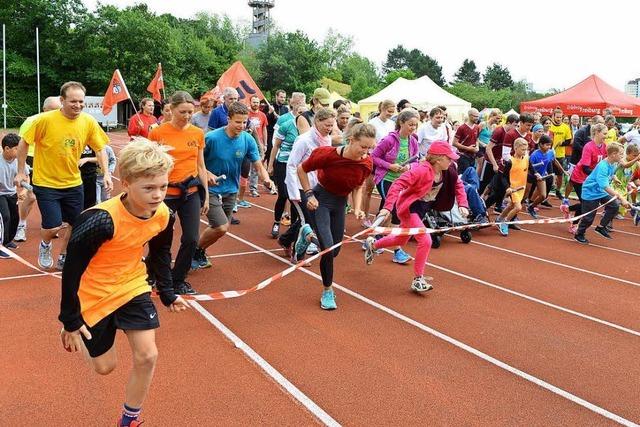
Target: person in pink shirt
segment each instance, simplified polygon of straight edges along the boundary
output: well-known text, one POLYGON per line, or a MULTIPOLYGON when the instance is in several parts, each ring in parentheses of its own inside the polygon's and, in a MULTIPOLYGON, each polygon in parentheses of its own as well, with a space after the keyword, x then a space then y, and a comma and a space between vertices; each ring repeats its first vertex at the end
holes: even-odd
MULTIPOLYGON (((560 208, 567 220, 570 216, 570 212, 574 212, 575 216, 581 215, 582 211, 582 185, 588 176, 593 170, 599 161, 607 157, 607 148, 605 142, 608 130, 607 125, 600 123, 591 126, 591 140, 584 146, 580 160, 574 169, 570 177, 570 182, 574 189, 579 199, 578 203, 568 206, 563 204, 560 208)), ((569 229, 570 233, 575 233, 577 221, 570 224, 569 229)))
MULTIPOLYGON (((467 200, 463 184, 458 178, 457 172, 453 161, 458 160, 459 156, 454 152, 450 144, 445 141, 434 141, 428 149, 426 160, 408 170, 395 180, 388 192, 384 208, 380 210, 379 216, 389 216, 394 207, 400 220, 400 228, 424 228, 422 219, 427 211, 431 209, 442 210, 450 210, 454 200, 458 202, 460 213, 465 219, 469 214, 467 200)), ((411 289, 417 292, 424 292, 432 289, 431 278, 424 276, 424 271, 431 246, 431 236, 427 234, 419 234, 415 236, 418 243, 414 265, 414 278, 411 285, 411 289)), ((377 249, 406 245, 411 236, 402 236, 388 235, 378 241, 373 237, 368 237, 365 242, 365 261, 367 265, 372 264, 377 249)))

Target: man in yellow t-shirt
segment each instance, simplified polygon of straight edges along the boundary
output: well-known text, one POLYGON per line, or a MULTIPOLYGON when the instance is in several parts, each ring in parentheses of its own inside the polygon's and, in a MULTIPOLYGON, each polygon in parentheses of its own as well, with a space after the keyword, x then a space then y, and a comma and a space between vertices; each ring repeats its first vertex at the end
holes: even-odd
POLYGON ((607 126, 608 130, 606 135, 605 142, 607 145, 612 142, 618 142, 618 130, 616 124, 616 119, 614 115, 609 115, 605 117, 605 125, 607 126))
POLYGON ((25 173, 28 145, 34 145, 33 188, 42 218, 41 241, 39 248, 38 262, 41 268, 49 269, 54 266, 51 240, 66 223, 69 228, 62 238, 60 255, 56 267, 62 269, 66 256, 66 248, 73 224, 82 211, 84 194, 78 162, 86 144, 94 150, 99 164, 105 174, 104 179, 105 186, 109 191, 113 186, 108 169, 108 160, 104 150, 109 141, 107 136, 94 118, 82 111, 84 107, 85 87, 79 82, 68 82, 61 86, 60 96, 61 108, 38 115, 22 137, 18 150, 18 172, 14 181, 18 187, 23 182, 29 182, 29 178, 25 173))
MULTIPOLYGON (((553 133, 553 146, 556 158, 561 165, 566 168, 565 154, 565 147, 570 146, 572 141, 572 134, 570 126, 563 122, 563 111, 559 108, 555 108, 553 112, 552 123, 549 130, 553 133)), ((556 188, 555 193, 558 199, 562 200, 562 196, 560 192, 564 175, 564 170, 558 170, 558 167, 554 167, 556 178, 556 188)))

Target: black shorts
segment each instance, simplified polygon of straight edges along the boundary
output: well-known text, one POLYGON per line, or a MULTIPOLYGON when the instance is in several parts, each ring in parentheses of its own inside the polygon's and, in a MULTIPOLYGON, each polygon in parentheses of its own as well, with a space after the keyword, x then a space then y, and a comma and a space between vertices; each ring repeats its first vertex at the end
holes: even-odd
POLYGON ((73 225, 82 212, 84 205, 84 191, 82 185, 74 187, 62 189, 57 189, 33 185, 34 191, 42 219, 41 225, 43 229, 47 230, 61 226, 63 222, 73 225))
POLYGON ((107 352, 113 345, 115 341, 116 332, 119 328, 124 331, 131 330, 146 330, 158 328, 160 326, 156 308, 150 297, 150 293, 144 293, 134 298, 100 321, 95 326, 88 328, 93 339, 89 340, 82 336, 85 345, 91 357, 97 357, 107 352))

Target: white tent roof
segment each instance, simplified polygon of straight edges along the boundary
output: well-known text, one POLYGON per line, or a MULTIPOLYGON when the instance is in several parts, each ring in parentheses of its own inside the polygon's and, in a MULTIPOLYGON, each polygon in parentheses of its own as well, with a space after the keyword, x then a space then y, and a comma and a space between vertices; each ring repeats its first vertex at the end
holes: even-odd
POLYGON ((377 93, 358 102, 360 106, 372 104, 376 105, 387 98, 397 102, 403 99, 407 99, 416 108, 428 110, 439 105, 443 105, 447 107, 447 111, 450 116, 463 115, 471 108, 471 103, 451 94, 436 84, 427 75, 414 80, 408 80, 404 78, 399 78, 391 84, 377 93))

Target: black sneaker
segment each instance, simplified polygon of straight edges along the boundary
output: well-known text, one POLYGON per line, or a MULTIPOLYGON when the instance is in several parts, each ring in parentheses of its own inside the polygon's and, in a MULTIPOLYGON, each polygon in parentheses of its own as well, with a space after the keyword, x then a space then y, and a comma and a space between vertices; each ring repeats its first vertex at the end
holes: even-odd
POLYGON ((278 238, 280 225, 279 223, 274 223, 272 227, 271 234, 272 238, 278 238))
POLYGON ((18 245, 12 241, 6 244, 5 247, 9 249, 17 249, 18 247, 18 245))
POLYGON ((585 237, 584 235, 580 234, 575 234, 574 237, 574 239, 578 242, 582 244, 589 244, 589 242, 585 237))
POLYGON ((230 221, 232 225, 236 225, 240 224, 240 220, 236 218, 233 216, 232 216, 230 221))
POLYGON ((556 188, 555 193, 556 197, 560 200, 564 199, 563 198, 558 188, 557 190, 556 188))
POLYGON ((185 282, 174 284, 175 294, 178 295, 194 295, 198 292, 194 289, 192 287, 189 283, 185 281, 185 282))
POLYGON ((527 208, 527 210, 530 216, 534 219, 538 219, 538 216, 533 205, 529 205, 527 208))
POLYGON ((605 228, 601 226, 597 226, 596 228, 595 226, 595 232, 608 239, 612 239, 611 235, 609 233, 605 228))
POLYGON ((554 207, 553 206, 549 201, 545 199, 544 201, 540 203, 540 205, 550 208, 554 207))
POLYGON ((613 228, 614 227, 610 224, 605 227, 605 228, 607 231, 607 232, 611 233, 615 231, 613 228))

